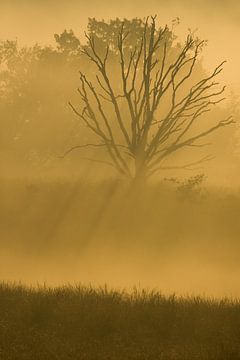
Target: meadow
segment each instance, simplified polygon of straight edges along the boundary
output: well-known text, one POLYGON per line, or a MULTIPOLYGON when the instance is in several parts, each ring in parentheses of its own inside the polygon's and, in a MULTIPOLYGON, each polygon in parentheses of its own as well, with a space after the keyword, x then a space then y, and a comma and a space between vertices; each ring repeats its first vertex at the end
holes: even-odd
POLYGON ((234 360, 240 359, 239 248, 240 225, 239 219, 240 201, 238 191, 208 188, 201 183, 199 176, 180 182, 173 179, 136 189, 117 180, 92 182, 58 180, 52 181, 16 180, 1 182, 0 273, 0 358, 4 360, 50 360, 55 359, 130 360, 234 360))
POLYGON ((8 360, 49 360, 53 359, 120 360, 124 359, 139 360, 153 359, 172 360, 235 360, 240 359, 240 305, 239 301, 224 299, 220 300, 195 297, 187 297, 165 296, 155 291, 148 291, 135 288, 131 292, 111 290, 106 287, 98 288, 78 286, 70 286, 50 288, 46 287, 32 288, 14 284, 0 283, 0 349, 1 359, 8 360))

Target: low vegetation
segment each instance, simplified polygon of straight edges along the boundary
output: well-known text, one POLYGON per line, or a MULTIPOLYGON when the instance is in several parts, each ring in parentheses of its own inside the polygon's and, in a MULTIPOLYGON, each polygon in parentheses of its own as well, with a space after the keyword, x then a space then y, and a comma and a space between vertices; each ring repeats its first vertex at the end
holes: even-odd
POLYGON ((58 288, 39 287, 30 289, 20 285, 10 285, 3 282, 0 286, 0 349, 1 359, 10 360, 86 359, 91 360, 105 359, 118 360, 136 359, 191 360, 195 359, 210 360, 230 360, 240 359, 239 331, 240 327, 240 301, 223 299, 218 300, 195 297, 184 298, 172 296, 166 297, 157 292, 134 289, 131 293, 109 290, 105 287, 99 288, 76 286, 69 286, 58 288))

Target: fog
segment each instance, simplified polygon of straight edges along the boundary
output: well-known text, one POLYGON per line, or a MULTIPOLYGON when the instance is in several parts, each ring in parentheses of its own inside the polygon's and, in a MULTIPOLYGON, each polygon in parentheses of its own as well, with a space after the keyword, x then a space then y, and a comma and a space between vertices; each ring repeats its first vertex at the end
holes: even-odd
MULTIPOLYGON (((238 14, 240 5, 237 1, 151 1, 138 3, 101 1, 23 1, 0 2, 0 122, 1 126, 0 149, 0 281, 21 282, 34 285, 41 284, 57 285, 77 283, 126 288, 137 286, 157 289, 165 293, 192 294, 239 297, 239 216, 240 206, 239 97, 240 83, 238 69, 240 59, 238 14), (212 73, 223 60, 227 60, 214 85, 219 95, 210 112, 204 110, 204 116, 189 131, 189 139, 224 121, 217 131, 211 131, 201 143, 194 144, 190 141, 182 150, 174 152, 162 165, 166 168, 142 183, 122 176, 126 168, 132 174, 135 165, 134 136, 131 144, 124 143, 124 131, 119 130, 117 121, 122 116, 127 124, 125 130, 130 133, 130 118, 121 96, 116 96, 121 114, 115 119, 117 112, 102 95, 101 102, 89 107, 88 101, 92 104, 95 95, 90 86, 85 97, 84 78, 79 79, 79 69, 93 82, 96 93, 109 94, 96 80, 97 69, 92 61, 82 54, 84 48, 91 49, 84 35, 85 30, 98 36, 97 49, 105 55, 105 44, 110 42, 109 78, 114 90, 119 92, 121 81, 121 71, 114 47, 116 39, 113 20, 127 18, 131 27, 133 18, 144 18, 157 13, 157 27, 168 24, 169 61, 176 59, 190 29, 194 37, 208 40, 199 54, 193 73, 178 98, 174 98, 175 84, 163 100, 157 116, 164 118, 176 99, 180 101, 200 80, 212 73), (105 113, 111 124, 112 148, 102 148, 102 143, 95 144, 98 135, 104 141, 101 130, 105 120, 105 113), (92 127, 85 119, 81 122, 78 115, 83 102, 86 106, 88 119, 92 117, 92 127), (102 116, 102 123, 94 121, 96 112, 102 116), (225 83, 227 87, 223 95, 221 89, 225 83), (231 114, 235 122, 229 121, 231 114)), ((132 32, 127 48, 139 40, 138 23, 133 23, 137 30, 132 32)), ((157 55, 164 61, 164 51, 162 46, 157 55)), ((162 142, 171 150, 170 142, 163 137, 162 142)), ((154 129, 149 135, 149 139, 154 138, 154 129)), ((180 73, 177 82, 186 73, 180 73)), ((195 103, 188 109, 196 109, 195 103)), ((164 147, 157 151, 166 151, 164 147)))
POLYGON ((188 28, 196 30, 201 38, 207 39, 209 42, 206 52, 206 60, 205 65, 211 67, 224 58, 228 61, 224 75, 224 79, 235 91, 239 92, 240 86, 238 71, 240 56, 240 47, 238 39, 240 26, 239 19, 240 6, 238 0, 210 1, 204 0, 194 1, 186 0, 176 1, 178 0, 164 1, 158 0, 138 1, 138 4, 124 0, 120 2, 116 1, 105 0, 101 1, 95 0, 88 2, 82 0, 60 1, 52 0, 48 1, 26 0, 8 2, 4 1, 0 1, 0 38, 5 39, 5 38, 12 39, 18 38, 22 44, 32 44, 36 42, 43 43, 52 43, 54 33, 59 33, 65 29, 73 29, 77 36, 83 37, 83 33, 82 29, 86 28, 89 17, 94 17, 105 20, 118 17, 125 18, 145 17, 149 15, 157 14, 159 17, 159 22, 163 24, 171 24, 172 20, 178 17, 180 18, 180 24, 176 30, 179 36, 184 37, 188 28))
POLYGON ((5 281, 19 282, 35 285, 40 284, 57 285, 79 283, 130 289, 134 286, 155 288, 165 293, 174 293, 187 295, 224 296, 239 296, 238 282, 240 271, 238 259, 239 249, 239 230, 238 216, 240 208, 238 195, 222 190, 199 193, 194 191, 189 193, 161 184, 154 185, 141 196, 139 192, 129 195, 129 186, 113 182, 109 183, 91 184, 64 182, 24 184, 20 182, 6 183, 1 185, 1 279, 5 281))

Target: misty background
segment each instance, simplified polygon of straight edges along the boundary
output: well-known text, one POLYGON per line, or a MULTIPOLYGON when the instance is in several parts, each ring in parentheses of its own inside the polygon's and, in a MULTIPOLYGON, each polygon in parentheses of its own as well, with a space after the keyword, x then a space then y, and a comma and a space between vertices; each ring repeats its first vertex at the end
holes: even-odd
MULTIPOLYGON (((1 222, 0 235, 0 276, 2 280, 21 281, 30 283, 45 282, 52 284, 79 282, 126 287, 138 284, 148 287, 156 287, 165 292, 192 293, 239 296, 238 280, 240 271, 238 262, 239 244, 238 216, 240 208, 239 196, 240 164, 238 115, 240 84, 238 69, 240 57, 239 40, 239 23, 240 4, 236 1, 211 2, 203 1, 170 1, 166 2, 152 1, 135 3, 99 1, 29 1, 0 2, 0 92, 1 96, 0 111, 1 132, 0 137, 1 202, 0 209, 1 222), (92 140, 91 134, 79 122, 69 107, 68 100, 78 104, 79 69, 85 72, 94 70, 86 59, 81 55, 80 48, 85 45, 84 31, 93 31, 95 26, 102 26, 102 20, 121 18, 133 19, 145 17, 149 14, 157 14, 160 27, 167 24, 177 37, 175 43, 183 41, 190 27, 200 38, 209 40, 198 66, 196 77, 209 72, 223 60, 227 60, 220 82, 227 85, 227 100, 208 115, 210 120, 218 120, 232 113, 237 123, 210 136, 207 151, 215 157, 195 171, 169 171, 155 178, 151 187, 143 193, 129 194, 128 186, 115 178, 115 174, 104 165, 96 165, 82 159, 85 153, 77 151, 65 158, 61 158, 65 151, 78 144, 92 140), (191 179, 200 174, 202 180, 191 185, 191 179)), ((192 153, 182 153, 174 160, 192 159, 192 153)), ((102 156, 98 150, 91 150, 93 156, 102 156)))

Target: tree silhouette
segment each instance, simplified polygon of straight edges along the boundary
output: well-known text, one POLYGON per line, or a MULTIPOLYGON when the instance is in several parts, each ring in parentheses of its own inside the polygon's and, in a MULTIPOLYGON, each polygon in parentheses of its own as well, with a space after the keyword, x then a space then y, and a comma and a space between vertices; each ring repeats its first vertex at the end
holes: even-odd
MULTIPOLYGON (((129 48, 128 39, 131 33, 125 29, 125 23, 118 24, 117 39, 117 50, 114 48, 119 60, 118 72, 111 73, 109 59, 113 47, 112 42, 106 43, 104 55, 96 44, 96 37, 93 32, 87 35, 88 45, 83 48, 83 52, 90 62, 95 65, 97 72, 94 80, 90 80, 91 75, 80 73, 80 81, 81 85, 78 91, 81 98, 81 109, 69 103, 73 111, 79 118, 96 136, 99 141, 95 143, 79 145, 68 150, 64 156, 76 149, 88 147, 103 147, 107 152, 109 156, 107 163, 115 168, 120 174, 138 179, 150 176, 163 169, 174 167, 164 165, 166 159, 171 155, 184 148, 205 146, 198 142, 217 130, 232 123, 233 119, 229 117, 214 124, 203 126, 202 117, 215 105, 225 99, 221 97, 226 87, 218 87, 219 83, 214 79, 222 72, 224 62, 217 66, 212 73, 201 78, 193 83, 195 69, 201 52, 205 42, 188 34, 184 46, 178 46, 173 56, 170 32, 167 26, 163 29, 156 29, 156 17, 151 17, 151 23, 148 18, 144 24, 140 38, 133 47, 129 48), (120 81, 115 80, 119 77, 120 81)), ((177 167, 188 168, 210 159, 209 155, 195 161, 177 167)), ((105 160, 91 159, 95 161, 105 162, 105 160)))
MULTIPOLYGON (((96 20, 95 18, 90 18, 88 22, 88 35, 95 38, 95 45, 97 49, 100 53, 105 51, 107 44, 111 53, 118 56, 119 49, 118 44, 118 40, 119 30, 124 22, 124 31, 128 33, 128 35, 125 39, 124 43, 125 51, 127 54, 132 51, 132 49, 136 47, 141 46, 141 43, 144 31, 146 30, 146 34, 148 37, 150 33, 150 29, 149 25, 145 30, 146 25, 145 21, 140 18, 126 19, 122 20, 118 18, 112 19, 108 22, 96 20)), ((165 33, 165 39, 169 45, 172 45, 172 42, 175 37, 171 31, 168 28, 165 33)))
POLYGON ((57 44, 58 51, 61 52, 69 54, 78 54, 78 53, 80 49, 80 41, 74 34, 72 30, 66 31, 68 30, 64 30, 60 35, 58 34, 54 34, 54 37, 57 44))

